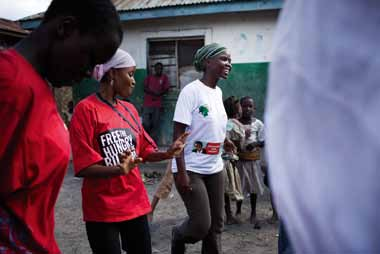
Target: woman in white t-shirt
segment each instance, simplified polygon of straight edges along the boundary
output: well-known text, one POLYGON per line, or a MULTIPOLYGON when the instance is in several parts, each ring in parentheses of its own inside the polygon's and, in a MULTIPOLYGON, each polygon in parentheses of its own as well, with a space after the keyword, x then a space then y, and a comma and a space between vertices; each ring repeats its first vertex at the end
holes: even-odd
POLYGON ((196 80, 184 87, 179 96, 176 106, 174 117, 174 139, 186 131, 190 132, 187 141, 187 145, 180 157, 173 160, 173 171, 177 189, 186 207, 189 217, 180 225, 174 227, 172 233, 172 254, 184 254, 186 243, 195 243, 202 240, 202 253, 212 253, 221 254, 221 234, 223 226, 223 207, 224 193, 223 162, 221 156, 222 144, 226 150, 233 149, 234 145, 230 142, 225 142, 226 135, 227 117, 223 104, 222 91, 217 85, 219 78, 226 79, 232 67, 230 55, 225 48, 216 43, 205 46, 198 50, 195 56, 194 64, 198 72, 203 72, 203 76, 200 80, 196 80))

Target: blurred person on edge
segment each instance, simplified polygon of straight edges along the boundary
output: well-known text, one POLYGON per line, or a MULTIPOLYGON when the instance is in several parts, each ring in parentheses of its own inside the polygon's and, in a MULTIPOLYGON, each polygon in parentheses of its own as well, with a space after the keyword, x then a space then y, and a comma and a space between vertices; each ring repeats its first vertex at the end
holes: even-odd
POLYGON ((287 0, 280 16, 274 45, 273 60, 271 64, 266 111, 266 141, 271 184, 280 219, 285 223, 286 230, 296 253, 380 253, 380 219, 378 211, 380 196, 380 134, 379 130, 380 100, 380 55, 379 51, 380 1, 376 0, 351 1, 339 0, 334 1, 320 0, 304 1, 300 0, 287 0))
POLYGON ((113 4, 108 0, 53 0, 48 8, 40 25, 28 36, 12 48, 0 52, 0 131, 1 135, 0 154, 0 253, 46 253, 55 254, 60 252, 54 237, 54 207, 69 161, 70 152, 69 135, 63 121, 58 113, 51 87, 71 86, 89 74, 96 64, 104 62, 111 58, 122 40, 122 32, 119 17, 113 4))

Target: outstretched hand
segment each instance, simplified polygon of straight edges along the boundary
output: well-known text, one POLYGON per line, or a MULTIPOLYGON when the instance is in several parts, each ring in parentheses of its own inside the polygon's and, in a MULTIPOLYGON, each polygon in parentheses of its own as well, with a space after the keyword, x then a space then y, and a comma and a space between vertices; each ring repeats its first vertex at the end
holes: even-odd
POLYGON ((125 175, 127 174, 134 168, 139 164, 143 162, 143 160, 141 157, 133 158, 131 151, 127 151, 123 153, 120 153, 119 156, 120 164, 118 165, 122 171, 125 175))
POLYGON ((185 132, 180 136, 179 136, 167 151, 170 157, 176 157, 180 155, 184 148, 186 144, 186 140, 190 133, 189 132, 185 132))

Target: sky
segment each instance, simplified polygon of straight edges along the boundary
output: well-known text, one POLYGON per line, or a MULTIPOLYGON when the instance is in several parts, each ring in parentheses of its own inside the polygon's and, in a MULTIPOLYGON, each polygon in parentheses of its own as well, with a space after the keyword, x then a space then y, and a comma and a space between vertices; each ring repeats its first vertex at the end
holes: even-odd
POLYGON ((37 13, 46 11, 47 8, 51 0, 0 0, 0 18, 10 19, 11 20, 15 20, 28 16, 32 15, 37 13))

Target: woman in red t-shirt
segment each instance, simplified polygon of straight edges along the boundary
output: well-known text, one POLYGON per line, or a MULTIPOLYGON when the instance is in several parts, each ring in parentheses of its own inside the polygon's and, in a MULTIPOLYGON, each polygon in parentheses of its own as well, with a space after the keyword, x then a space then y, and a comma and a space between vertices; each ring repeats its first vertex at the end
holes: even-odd
POLYGON ((112 57, 120 44, 123 36, 119 16, 111 0, 52 0, 38 26, 25 38, 11 48, 0 51, 0 217, 0 254, 18 253, 49 254, 61 254, 54 235, 55 229, 54 208, 69 163, 70 153, 69 133, 59 114, 53 91, 53 87, 71 86, 88 75, 88 71, 93 69, 96 64, 105 62, 112 57))
POLYGON ((119 49, 110 61, 95 68, 94 77, 101 82, 99 93, 90 96, 80 102, 76 107, 71 121, 70 132, 74 165, 76 176, 83 177, 82 197, 83 211, 87 234, 93 253, 121 253, 120 237, 123 249, 130 254, 140 254, 151 253, 151 243, 147 215, 151 210, 149 201, 137 164, 144 161, 158 161, 172 158, 176 154, 182 151, 187 134, 182 135, 166 152, 158 152, 155 143, 145 131, 142 125, 137 111, 133 105, 127 102, 117 99, 116 95, 126 98, 131 95, 135 85, 134 75, 136 64, 132 57, 125 51, 119 49))

